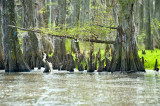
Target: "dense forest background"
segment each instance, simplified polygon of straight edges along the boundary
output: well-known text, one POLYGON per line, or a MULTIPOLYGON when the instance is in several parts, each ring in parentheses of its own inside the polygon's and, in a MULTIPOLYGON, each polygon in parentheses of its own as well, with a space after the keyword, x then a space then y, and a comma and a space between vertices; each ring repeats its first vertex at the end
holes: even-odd
POLYGON ((103 71, 128 71, 126 72, 144 71, 144 63, 138 55, 138 50, 152 50, 155 48, 160 49, 160 12, 160 0, 13 0, 9 1, 5 0, 0 0, 0 23, 1 27, 0 30, 0 68, 3 69, 5 68, 6 72, 10 72, 29 71, 35 67, 45 67, 45 72, 51 70, 49 66, 51 62, 54 69, 73 71, 75 67, 82 72, 85 69, 92 73, 94 70, 103 71), (42 59, 46 53, 46 60, 42 59))

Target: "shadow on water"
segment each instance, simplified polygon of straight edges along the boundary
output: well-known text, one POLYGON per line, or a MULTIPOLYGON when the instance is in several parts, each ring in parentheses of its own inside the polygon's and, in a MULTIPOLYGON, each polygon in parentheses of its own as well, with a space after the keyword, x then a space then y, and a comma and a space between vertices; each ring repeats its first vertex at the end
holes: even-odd
POLYGON ((123 74, 117 73, 108 73, 104 72, 100 73, 96 72, 92 73, 80 72, 75 72, 71 73, 63 71, 59 72, 60 71, 53 71, 53 73, 43 73, 43 70, 34 70, 30 73, 15 73, 9 74, 2 71, 0 73, 0 105, 14 105, 16 106, 21 104, 24 105, 160 105, 160 75, 155 75, 153 71, 148 71, 145 73, 123 74))

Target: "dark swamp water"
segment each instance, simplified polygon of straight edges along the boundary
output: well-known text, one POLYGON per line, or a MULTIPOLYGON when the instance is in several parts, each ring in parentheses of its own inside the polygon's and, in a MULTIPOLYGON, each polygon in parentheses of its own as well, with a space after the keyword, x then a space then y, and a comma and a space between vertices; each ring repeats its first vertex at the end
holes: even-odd
POLYGON ((52 73, 46 74, 43 73, 43 70, 36 70, 36 69, 29 73, 11 73, 13 74, 4 73, 4 70, 0 71, 0 106, 33 106, 31 105, 44 106, 57 105, 62 106, 66 105, 67 106, 84 105, 82 106, 91 105, 113 105, 117 106, 118 105, 122 106, 145 105, 160 105, 160 76, 155 76, 154 71, 148 71, 145 73, 140 73, 124 75, 116 73, 113 74, 109 73, 96 73, 98 72, 90 73, 84 73, 86 72, 81 73, 77 72, 71 73, 60 71, 62 72, 54 71, 52 73))

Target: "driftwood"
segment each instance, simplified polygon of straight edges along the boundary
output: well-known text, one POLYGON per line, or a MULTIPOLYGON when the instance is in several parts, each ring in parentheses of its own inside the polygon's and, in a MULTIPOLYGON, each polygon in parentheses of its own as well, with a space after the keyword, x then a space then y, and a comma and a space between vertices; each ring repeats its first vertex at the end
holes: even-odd
POLYGON ((47 59, 47 56, 44 52, 43 54, 43 60, 42 61, 44 62, 45 68, 44 73, 47 73, 52 72, 53 69, 51 63, 49 63, 47 59))
MULTIPOLYGON (((95 39, 85 38, 87 39, 81 38, 72 37, 68 35, 59 35, 47 34, 47 35, 61 38, 73 39, 78 40, 76 39, 89 42, 102 43, 109 44, 113 44, 116 42, 114 41, 107 41, 95 39)), ((16 28, 24 31, 28 31, 38 33, 44 33, 44 32, 40 30, 28 29, 15 26, 11 25, 8 25, 8 27, 16 28)))

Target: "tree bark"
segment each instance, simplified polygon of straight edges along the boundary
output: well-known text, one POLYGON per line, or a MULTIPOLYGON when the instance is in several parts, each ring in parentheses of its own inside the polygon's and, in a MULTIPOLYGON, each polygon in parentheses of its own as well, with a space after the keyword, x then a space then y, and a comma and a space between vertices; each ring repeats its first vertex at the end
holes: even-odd
POLYGON ((160 0, 155 0, 155 16, 159 21, 160 19, 160 12, 159 14, 160 8, 160 0))
MULTIPOLYGON (((155 17, 159 22, 160 20, 160 11, 159 13, 160 9, 160 0, 155 0, 155 17)), ((160 27, 158 30, 159 36, 160 34, 160 27)), ((158 46, 160 46, 159 44, 158 46)))
POLYGON ((82 23, 86 23, 89 22, 89 10, 90 0, 82 0, 82 6, 81 17, 81 21, 82 23))
POLYGON ((36 22, 38 23, 36 23, 38 27, 38 28, 43 27, 45 27, 44 14, 45 14, 44 11, 40 12, 43 8, 44 7, 44 3, 43 2, 45 1, 39 0, 38 0, 37 13, 37 21, 36 22))
POLYGON ((94 49, 94 45, 92 41, 90 44, 90 52, 88 62, 88 70, 86 71, 90 72, 94 72, 95 68, 93 63, 94 63, 93 55, 94 49))
POLYGON ((111 63, 110 69, 113 73, 114 71, 129 72, 135 72, 140 71, 144 72, 145 70, 143 65, 142 64, 138 55, 138 51, 135 36, 135 31, 134 18, 133 14, 134 8, 134 2, 130 0, 126 1, 125 2, 125 6, 122 0, 120 4, 120 11, 118 20, 119 22, 119 27, 117 36, 116 40, 115 49, 115 54, 113 56, 111 63))
POLYGON ((10 25, 14 25, 16 24, 15 15, 14 5, 15 6, 14 0, 2 0, 2 22, 3 38, 4 55, 5 65, 5 71, 8 72, 29 72, 30 70, 28 66, 24 61, 22 53, 20 49, 20 47, 17 35, 17 28, 12 28, 7 26, 10 25))
POLYGON ((145 3, 146 12, 145 10, 146 14, 146 17, 145 15, 146 19, 146 23, 145 21, 146 25, 146 32, 145 45, 145 49, 148 50, 153 50, 153 38, 151 34, 151 15, 150 17, 151 12, 150 14, 151 10, 150 12, 151 7, 150 4, 151 6, 150 0, 146 0, 145 3))
MULTIPOLYGON (((54 55, 58 57, 60 61, 61 62, 62 62, 64 57, 66 53, 65 43, 65 39, 64 38, 58 39, 60 38, 56 38, 55 43, 54 55)), ((66 11, 66 0, 58 0, 58 21, 57 26, 60 26, 62 29, 64 24, 65 25, 66 11)))
POLYGON ((80 13, 80 6, 81 0, 73 0, 72 3, 73 1, 73 6, 74 10, 73 8, 72 21, 72 26, 78 26, 79 25, 80 13))
MULTIPOLYGON (((23 54, 25 59, 27 63, 30 67, 31 68, 33 69, 36 65, 36 62, 37 58, 41 57, 39 56, 38 41, 36 34, 33 32, 29 31, 27 35, 27 37, 26 35, 23 39, 23 54)), ((22 1, 23 11, 23 27, 26 28, 35 27, 35 15, 34 17, 35 11, 34 13, 35 1, 33 0, 24 0, 22 1)))
MULTIPOLYGON (((94 46, 94 44, 92 41, 90 44, 90 51, 88 63, 88 70, 86 71, 90 72, 94 72, 95 68, 93 64, 94 59, 93 61, 94 46)), ((95 17, 93 16, 96 16, 96 13, 94 8, 93 11, 92 22, 94 25, 95 21, 95 17)), ((93 0, 92 4, 95 8, 96 6, 96 0, 93 0)))
POLYGON ((143 0, 141 0, 141 2, 139 4, 139 9, 140 7, 139 12, 139 18, 140 22, 139 27, 139 35, 141 35, 144 29, 144 5, 143 7, 144 3, 143 0))
POLYGON ((4 62, 3 55, 4 55, 3 51, 2 38, 3 37, 2 32, 2 27, 1 29, 2 25, 2 21, 1 16, 2 18, 1 12, 2 8, 1 4, 1 0, 0 1, 0 69, 4 69, 4 62))
MULTIPOLYGON (((81 0, 73 0, 72 3, 73 1, 72 5, 73 3, 73 7, 72 20, 72 27, 79 26, 80 16, 80 6, 81 0)), ((80 41, 71 40, 71 50, 74 54, 75 53, 79 54, 80 53, 79 42, 80 41)))

